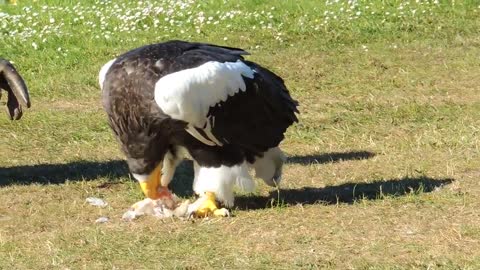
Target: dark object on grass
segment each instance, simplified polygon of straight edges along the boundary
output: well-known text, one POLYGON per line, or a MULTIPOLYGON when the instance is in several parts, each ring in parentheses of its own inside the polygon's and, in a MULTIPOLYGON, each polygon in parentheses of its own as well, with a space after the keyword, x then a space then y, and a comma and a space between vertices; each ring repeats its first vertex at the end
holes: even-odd
POLYGON ((2 89, 8 93, 7 108, 7 112, 11 120, 19 120, 22 116, 22 106, 29 108, 30 106, 30 100, 28 90, 26 85, 23 79, 12 64, 7 60, 0 58, 0 99, 2 89))

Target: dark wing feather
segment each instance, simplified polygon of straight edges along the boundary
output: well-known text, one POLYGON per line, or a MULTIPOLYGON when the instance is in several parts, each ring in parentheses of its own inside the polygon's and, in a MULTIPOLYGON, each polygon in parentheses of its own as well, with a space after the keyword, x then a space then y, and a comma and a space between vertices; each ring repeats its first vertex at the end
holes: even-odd
POLYGON ((246 55, 249 53, 241 49, 214 45, 203 43, 190 43, 177 41, 176 47, 181 49, 181 54, 176 55, 166 61, 171 60, 171 67, 169 70, 169 74, 184 69, 197 67, 209 61, 226 62, 234 62, 244 59, 242 55, 246 55))
POLYGON ((292 99, 282 79, 270 71, 252 62, 245 62, 256 71, 254 79, 244 78, 247 86, 247 90, 230 97, 225 101, 212 108, 209 112, 214 135, 225 139, 230 143, 239 145, 248 150, 254 153, 261 153, 272 147, 276 147, 284 138, 284 134, 288 127, 298 120, 295 113, 298 113, 298 102, 292 99))

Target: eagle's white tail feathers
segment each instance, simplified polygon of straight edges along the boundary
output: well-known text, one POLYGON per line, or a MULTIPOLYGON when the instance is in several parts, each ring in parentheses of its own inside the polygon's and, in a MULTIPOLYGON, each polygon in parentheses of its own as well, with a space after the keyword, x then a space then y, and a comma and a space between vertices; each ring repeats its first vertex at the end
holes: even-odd
POLYGON ((256 177, 260 178, 268 185, 274 187, 278 186, 281 180, 283 163, 286 161, 286 157, 279 147, 274 147, 265 152, 263 157, 256 160, 252 166, 255 169, 256 177))
POLYGON ((256 186, 254 181, 249 173, 247 164, 244 162, 242 165, 238 175, 237 175, 235 184, 242 190, 245 192, 252 192, 254 191, 256 186))
POLYGON ((193 187, 195 192, 200 195, 207 191, 215 193, 217 199, 222 202, 225 206, 230 207, 234 205, 234 195, 233 190, 235 184, 247 192, 252 192, 255 188, 255 183, 249 174, 247 165, 245 163, 231 167, 221 166, 216 168, 212 167, 201 167, 194 161, 194 174, 195 172, 193 187))

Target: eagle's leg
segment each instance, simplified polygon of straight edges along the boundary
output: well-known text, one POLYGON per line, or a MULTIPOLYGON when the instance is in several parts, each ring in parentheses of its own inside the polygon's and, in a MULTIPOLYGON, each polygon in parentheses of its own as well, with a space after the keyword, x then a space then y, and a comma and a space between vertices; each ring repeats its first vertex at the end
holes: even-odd
POLYGON ((218 167, 202 167, 194 160, 194 179, 193 188, 195 192, 199 197, 195 202, 190 205, 188 211, 191 215, 199 217, 212 216, 230 216, 229 211, 225 208, 218 207, 217 201, 220 202, 227 207, 232 207, 234 204, 234 200, 233 187, 235 183, 235 179, 242 167, 241 166, 229 167, 224 166, 218 167))

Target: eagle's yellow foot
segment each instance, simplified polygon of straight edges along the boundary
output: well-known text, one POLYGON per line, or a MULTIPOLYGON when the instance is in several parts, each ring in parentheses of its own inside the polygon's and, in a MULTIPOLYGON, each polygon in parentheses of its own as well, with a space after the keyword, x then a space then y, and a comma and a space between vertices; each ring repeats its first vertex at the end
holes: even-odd
POLYGON ((201 197, 189 207, 190 214, 196 217, 206 217, 210 216, 223 217, 231 215, 228 210, 224 208, 218 208, 216 201, 215 194, 211 192, 205 192, 205 194, 201 197))

